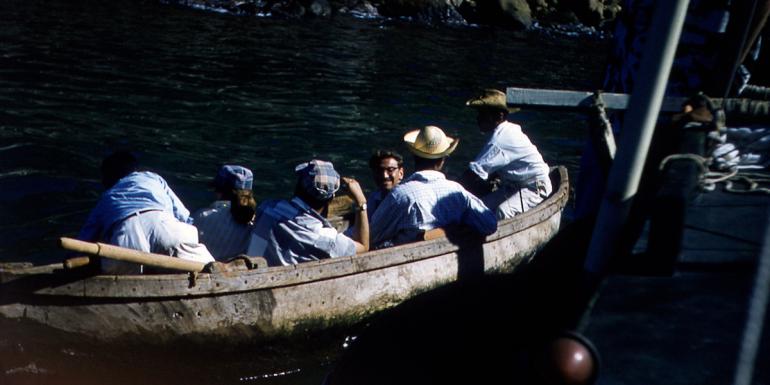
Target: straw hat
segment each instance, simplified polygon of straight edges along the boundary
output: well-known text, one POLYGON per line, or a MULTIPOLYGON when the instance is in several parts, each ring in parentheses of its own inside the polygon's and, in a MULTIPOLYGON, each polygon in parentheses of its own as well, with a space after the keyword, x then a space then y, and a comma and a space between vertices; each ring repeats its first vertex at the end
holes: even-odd
POLYGON ((404 135, 404 141, 409 150, 414 154, 422 158, 431 159, 437 159, 445 157, 452 153, 459 143, 459 139, 455 139, 447 136, 438 126, 426 126, 421 129, 410 131, 404 135))
POLYGON ((479 108, 484 108, 500 110, 511 113, 521 110, 518 108, 511 108, 506 105, 506 94, 503 92, 496 89, 484 89, 480 94, 466 102, 466 106, 481 109, 479 108))

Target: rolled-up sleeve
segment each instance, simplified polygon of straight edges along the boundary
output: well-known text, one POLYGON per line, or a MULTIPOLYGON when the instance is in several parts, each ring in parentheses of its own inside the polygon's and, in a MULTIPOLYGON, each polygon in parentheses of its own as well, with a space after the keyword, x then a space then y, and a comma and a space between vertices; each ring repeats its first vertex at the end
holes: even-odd
POLYGON ((499 147, 493 143, 487 143, 475 160, 469 163, 469 168, 483 180, 487 180, 491 174, 510 163, 510 160, 504 151, 499 147))
POLYGON ((324 227, 318 230, 317 236, 313 243, 314 247, 328 254, 332 258, 347 256, 352 256, 356 254, 354 241, 341 233, 337 233, 336 229, 332 228, 324 227))

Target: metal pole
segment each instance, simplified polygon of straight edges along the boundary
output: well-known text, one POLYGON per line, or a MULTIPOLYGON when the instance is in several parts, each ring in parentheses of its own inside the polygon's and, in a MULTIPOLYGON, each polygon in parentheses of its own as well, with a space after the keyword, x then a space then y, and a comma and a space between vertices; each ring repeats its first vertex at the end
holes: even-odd
POLYGON ((643 56, 639 75, 634 84, 634 89, 629 102, 630 108, 625 116, 617 153, 608 177, 608 185, 599 212, 584 267, 587 272, 599 275, 605 271, 610 256, 615 253, 619 234, 626 220, 632 199, 636 194, 650 143, 662 102, 671 68, 686 14, 689 0, 677 0, 673 1, 659 0, 656 4, 656 8, 643 56))
POLYGON ((748 313, 735 373, 733 385, 750 385, 752 382, 757 354, 762 336, 764 321, 770 296, 770 219, 766 229, 763 247, 759 259, 753 291, 749 303, 748 313))

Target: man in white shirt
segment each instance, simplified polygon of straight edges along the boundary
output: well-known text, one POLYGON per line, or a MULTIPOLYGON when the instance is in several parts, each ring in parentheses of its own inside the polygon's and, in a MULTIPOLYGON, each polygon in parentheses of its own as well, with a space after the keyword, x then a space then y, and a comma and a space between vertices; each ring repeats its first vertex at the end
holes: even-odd
POLYGON ((515 112, 507 107, 505 93, 494 89, 486 89, 479 96, 467 101, 466 105, 477 109, 477 122, 481 132, 489 135, 489 139, 463 176, 462 184, 472 192, 480 196, 486 205, 495 212, 498 219, 506 219, 528 210, 544 200, 553 191, 549 176, 549 168, 537 148, 523 132, 520 125, 507 121, 508 112, 515 112), (496 190, 492 191, 490 184, 499 179, 499 184, 496 190))
MULTIPOLYGON (((138 171, 137 158, 128 151, 118 151, 105 158, 102 164, 102 181, 105 189, 79 234, 77 239, 93 242, 106 242, 113 245, 148 252, 156 253, 204 263, 211 262, 215 260, 204 245, 199 243, 197 230, 191 223, 188 210, 166 182, 160 175, 146 171, 138 171)), ((106 259, 101 259, 101 268, 103 272, 113 274, 140 274, 144 272, 144 267, 138 264, 106 259)))
POLYGON ((199 233, 200 242, 206 245, 216 260, 225 261, 246 252, 248 246, 253 225, 252 221, 256 210, 256 204, 252 193, 253 175, 250 169, 237 165, 224 165, 219 170, 212 184, 217 195, 217 200, 207 207, 196 212, 192 217, 199 233))

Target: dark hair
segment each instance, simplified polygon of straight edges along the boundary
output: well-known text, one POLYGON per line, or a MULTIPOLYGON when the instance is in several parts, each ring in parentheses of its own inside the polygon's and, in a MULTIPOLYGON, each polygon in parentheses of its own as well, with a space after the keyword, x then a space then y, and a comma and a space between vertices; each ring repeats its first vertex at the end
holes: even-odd
POLYGON ((230 200, 231 204, 230 210, 235 222, 243 224, 248 224, 254 217, 256 210, 256 202, 253 196, 252 190, 240 189, 238 190, 233 190, 231 194, 232 195, 230 200))
POLYGON ((380 162, 384 159, 391 158, 395 159, 399 168, 403 168, 403 157, 395 151, 387 150, 376 150, 372 155, 369 160, 369 169, 376 170, 379 166, 380 162))
POLYGON ((439 163, 446 158, 429 159, 414 155, 415 170, 419 171, 426 170, 431 170, 435 169, 439 163))
POLYGON ((509 115, 509 111, 501 108, 491 107, 480 107, 476 110, 480 113, 484 113, 493 115, 497 116, 497 114, 502 114, 502 118, 503 120, 507 120, 509 115))
POLYGON ((101 165, 102 183, 105 188, 110 188, 122 178, 138 169, 138 161, 136 156, 129 151, 121 150, 112 153, 103 160, 101 165))
POLYGON ((294 195, 301 199, 312 208, 316 210, 321 211, 333 198, 333 196, 326 200, 322 200, 308 193, 304 188, 301 180, 298 180, 295 189, 294 195))

